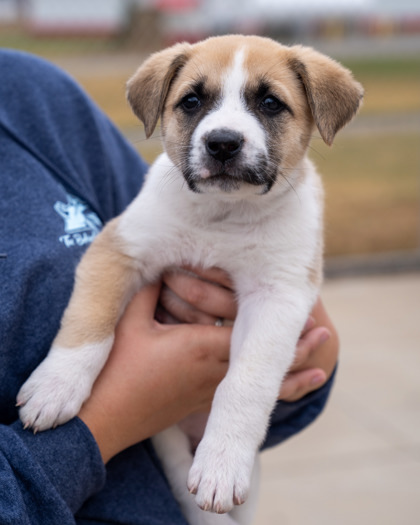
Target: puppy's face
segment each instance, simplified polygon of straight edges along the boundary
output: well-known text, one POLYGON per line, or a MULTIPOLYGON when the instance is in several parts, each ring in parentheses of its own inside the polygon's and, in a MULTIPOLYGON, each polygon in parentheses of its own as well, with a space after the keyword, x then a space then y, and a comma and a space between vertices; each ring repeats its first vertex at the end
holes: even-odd
POLYGON ((268 39, 257 37, 226 36, 209 39, 193 46, 182 44, 152 56, 130 81, 128 87, 128 98, 135 112, 145 124, 149 136, 161 115, 165 148, 170 158, 181 171, 190 189, 196 192, 221 192, 235 194, 266 194, 275 184, 285 190, 295 183, 301 172, 294 169, 305 154, 315 122, 325 141, 331 143, 335 132, 351 118, 357 109, 362 93, 360 86, 353 80, 349 72, 334 62, 307 48, 288 48, 268 39), (332 76, 335 80, 335 86, 329 85, 332 76))
POLYGON ((176 165, 180 167, 191 190, 202 192, 217 191, 232 192, 242 190, 263 194, 270 190, 279 176, 287 176, 307 147, 312 127, 312 121, 304 92, 276 46, 275 57, 266 46, 248 44, 246 40, 235 40, 235 45, 228 39, 224 39, 214 48, 209 41, 200 46, 175 78, 168 95, 162 117, 162 124, 166 150, 176 165))

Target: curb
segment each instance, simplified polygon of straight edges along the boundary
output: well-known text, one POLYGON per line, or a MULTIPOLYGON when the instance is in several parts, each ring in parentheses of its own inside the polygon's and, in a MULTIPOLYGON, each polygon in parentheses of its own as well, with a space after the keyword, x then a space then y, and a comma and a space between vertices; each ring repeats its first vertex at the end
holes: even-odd
POLYGON ((327 258, 325 262, 324 275, 326 279, 330 279, 344 277, 369 276, 383 274, 393 274, 413 272, 420 272, 420 250, 411 252, 396 252, 367 255, 345 256, 333 257, 327 258))

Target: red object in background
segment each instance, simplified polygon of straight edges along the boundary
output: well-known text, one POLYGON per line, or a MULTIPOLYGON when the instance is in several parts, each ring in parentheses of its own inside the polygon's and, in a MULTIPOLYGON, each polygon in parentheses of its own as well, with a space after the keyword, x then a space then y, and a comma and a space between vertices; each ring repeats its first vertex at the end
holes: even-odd
POLYGON ((199 0, 156 0, 156 6, 159 10, 164 11, 169 11, 176 12, 190 10, 197 8, 199 5, 199 0))

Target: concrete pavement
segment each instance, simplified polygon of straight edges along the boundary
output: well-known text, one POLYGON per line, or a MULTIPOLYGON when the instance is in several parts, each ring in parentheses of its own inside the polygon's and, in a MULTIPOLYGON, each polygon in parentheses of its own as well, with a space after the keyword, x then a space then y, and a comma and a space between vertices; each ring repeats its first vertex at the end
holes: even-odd
POLYGON ((340 364, 335 387, 326 410, 313 425, 281 446, 263 453, 260 503, 255 525, 419 525, 420 518, 420 273, 387 276, 347 278, 330 280, 325 283, 322 295, 327 308, 337 327, 341 341, 340 364))

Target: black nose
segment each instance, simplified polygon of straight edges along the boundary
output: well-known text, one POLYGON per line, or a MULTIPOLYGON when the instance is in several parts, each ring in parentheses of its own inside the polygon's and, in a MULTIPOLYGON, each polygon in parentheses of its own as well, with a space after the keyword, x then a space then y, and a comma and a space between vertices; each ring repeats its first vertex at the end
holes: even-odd
POLYGON ((206 148, 208 153, 217 160, 224 162, 236 156, 241 151, 244 140, 242 135, 238 132, 222 129, 213 131, 206 137, 206 148))

